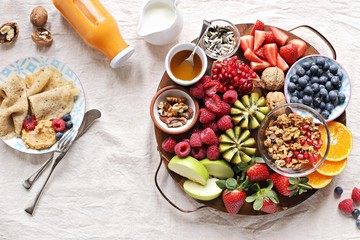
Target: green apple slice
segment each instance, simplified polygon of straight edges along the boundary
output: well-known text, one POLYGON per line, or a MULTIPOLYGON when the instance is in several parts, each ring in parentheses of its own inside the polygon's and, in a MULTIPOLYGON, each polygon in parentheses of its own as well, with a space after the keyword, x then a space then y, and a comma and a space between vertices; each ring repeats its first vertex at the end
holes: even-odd
POLYGON ((220 196, 222 192, 222 189, 221 189, 217 186, 216 181, 219 179, 215 178, 212 178, 208 179, 207 184, 204 186, 190 180, 186 180, 183 185, 184 190, 187 194, 196 199, 205 201, 209 201, 214 199, 220 196))
POLYGON ((176 155, 169 161, 168 168, 172 171, 182 176, 200 184, 205 185, 206 185, 207 181, 209 178, 209 174, 205 166, 202 164, 196 159, 190 156, 184 157, 186 158, 181 158, 176 155))
POLYGON ((214 160, 210 160, 206 158, 200 161, 206 168, 211 176, 221 179, 224 179, 231 178, 234 176, 234 172, 228 162, 222 159, 214 160))

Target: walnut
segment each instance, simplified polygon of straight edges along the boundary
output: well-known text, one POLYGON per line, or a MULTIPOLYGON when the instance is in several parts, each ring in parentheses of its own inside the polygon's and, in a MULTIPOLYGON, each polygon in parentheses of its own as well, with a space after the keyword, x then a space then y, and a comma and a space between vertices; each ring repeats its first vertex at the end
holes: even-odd
POLYGON ((33 9, 30 15, 30 22, 36 27, 44 27, 46 23, 48 18, 48 14, 45 8, 41 6, 38 6, 33 9))
POLYGON ((10 44, 14 43, 18 36, 19 32, 19 28, 17 23, 13 22, 8 22, 10 23, 6 23, 0 27, 0 43, 3 44, 10 44))
POLYGON ((265 88, 268 90, 274 91, 275 90, 280 90, 284 85, 284 73, 280 68, 276 67, 267 67, 263 72, 261 76, 261 80, 263 80, 265 84, 265 88))
POLYGON ((286 100, 284 94, 281 92, 276 91, 274 92, 269 92, 266 96, 266 102, 269 107, 271 110, 277 106, 281 105, 286 103, 286 100))
POLYGON ((50 46, 52 43, 53 39, 51 34, 47 29, 43 28, 39 27, 41 28, 36 28, 32 33, 32 39, 37 45, 42 46, 50 46))

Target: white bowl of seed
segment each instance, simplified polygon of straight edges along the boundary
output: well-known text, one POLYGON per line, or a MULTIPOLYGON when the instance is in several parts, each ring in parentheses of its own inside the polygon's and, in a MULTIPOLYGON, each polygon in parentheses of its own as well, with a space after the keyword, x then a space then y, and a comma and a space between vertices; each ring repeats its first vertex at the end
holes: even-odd
POLYGON ((211 21, 211 25, 209 26, 207 30, 204 34, 202 39, 201 44, 207 56, 214 59, 221 59, 230 57, 235 54, 238 49, 240 45, 240 33, 238 29, 234 24, 229 21, 221 19, 216 19, 211 21))

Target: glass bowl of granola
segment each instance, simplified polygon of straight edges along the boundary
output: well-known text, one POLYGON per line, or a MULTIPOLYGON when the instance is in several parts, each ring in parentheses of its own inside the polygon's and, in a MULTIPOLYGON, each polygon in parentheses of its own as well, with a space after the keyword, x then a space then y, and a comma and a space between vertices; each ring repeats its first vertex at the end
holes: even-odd
POLYGON ((258 148, 261 155, 264 159, 267 165, 274 171, 282 175, 289 177, 300 177, 308 175, 316 170, 326 159, 330 145, 330 133, 324 118, 315 110, 303 104, 295 103, 288 103, 279 106, 270 111, 262 122, 257 135, 258 148), (322 136, 319 130, 319 125, 324 125, 326 136, 322 136), (320 153, 320 148, 325 150, 323 154, 320 153))
POLYGON ((153 121, 156 127, 162 131, 168 134, 181 134, 186 132, 192 128, 195 124, 198 118, 199 114, 199 106, 197 101, 190 94, 187 89, 175 85, 171 85, 163 88, 158 91, 154 96, 151 102, 150 107, 150 114, 153 121))

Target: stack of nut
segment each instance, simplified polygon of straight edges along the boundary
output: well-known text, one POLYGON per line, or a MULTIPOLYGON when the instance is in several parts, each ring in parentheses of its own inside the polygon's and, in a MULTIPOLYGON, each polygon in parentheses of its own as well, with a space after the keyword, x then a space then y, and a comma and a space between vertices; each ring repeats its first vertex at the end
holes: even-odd
POLYGON ((45 28, 44 27, 47 22, 48 16, 48 14, 45 8, 41 6, 38 6, 33 9, 30 15, 30 22, 34 25, 35 29, 32 33, 32 39, 37 45, 42 46, 50 46, 52 43, 53 39, 50 32, 45 28))
POLYGON ((168 96, 167 98, 166 96, 166 101, 162 101, 158 103, 158 112, 160 116, 160 120, 164 122, 169 128, 174 128, 184 126, 187 122, 188 119, 192 118, 193 114, 193 109, 189 107, 186 103, 186 99, 184 98, 168 96))

